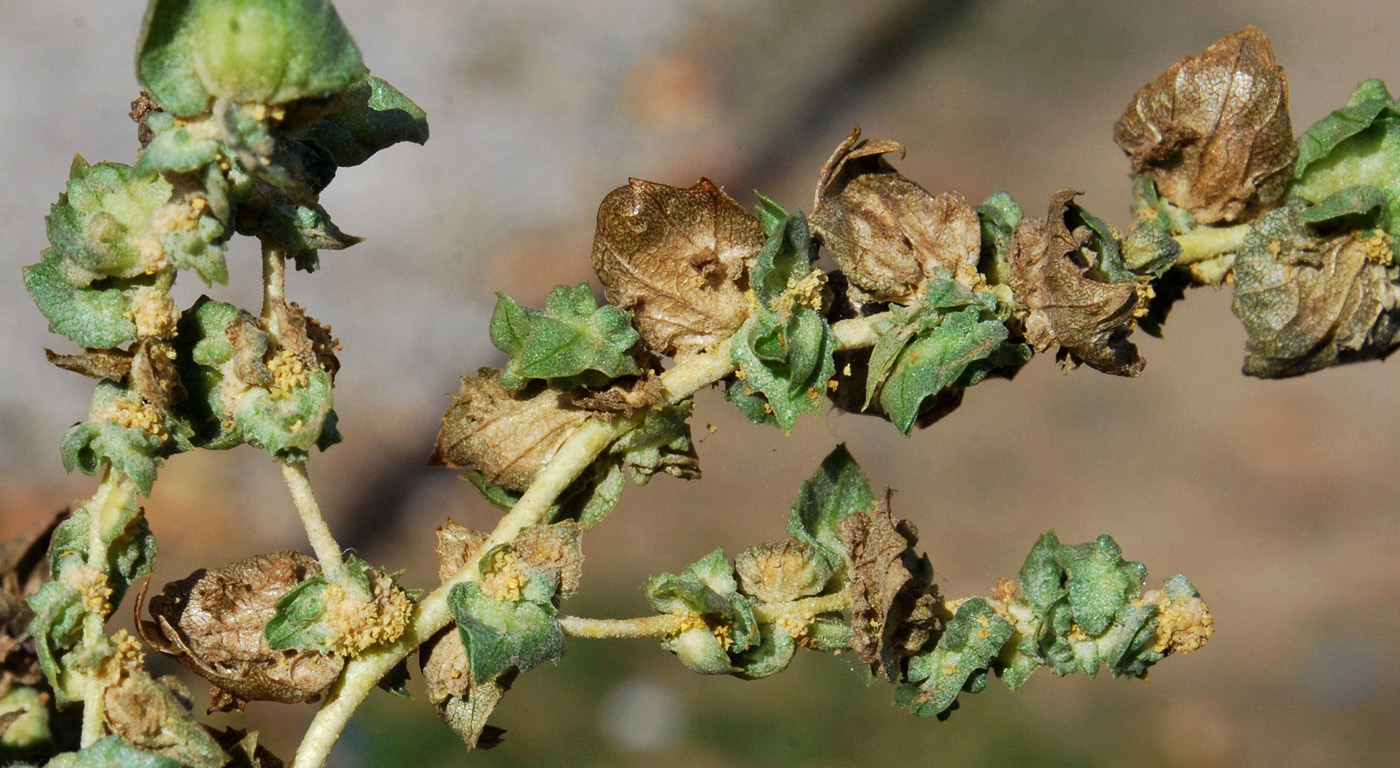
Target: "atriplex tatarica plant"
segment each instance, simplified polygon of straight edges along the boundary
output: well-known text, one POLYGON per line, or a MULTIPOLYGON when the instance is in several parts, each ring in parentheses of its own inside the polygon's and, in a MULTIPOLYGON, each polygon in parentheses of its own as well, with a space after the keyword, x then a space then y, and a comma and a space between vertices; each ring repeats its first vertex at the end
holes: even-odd
POLYGON ((1135 197, 1126 235, 1058 192, 1037 219, 1003 193, 975 206, 955 191, 932 195, 893 168, 901 144, 849 134, 820 171, 809 215, 759 196, 755 215, 705 179, 687 189, 634 179, 602 200, 592 258, 609 304, 598 306, 588 285, 556 287, 539 310, 500 295, 488 333, 510 363, 466 378, 446 414, 432 461, 456 469, 505 516, 489 534, 447 522, 439 531, 440 586, 425 594, 398 586, 398 574, 343 555, 316 508, 305 469, 311 452, 339 442, 332 399, 338 341, 283 293, 286 264, 315 272, 319 251, 353 245, 317 201, 337 172, 394 143, 428 139, 424 112, 387 83, 370 75, 331 5, 317 0, 152 0, 137 49, 139 148, 133 165, 77 161, 46 223, 51 246, 23 275, 50 327, 81 349, 49 358, 98 381, 88 417, 62 437, 63 464, 101 478, 93 497, 36 536, 4 550, 0 693, 0 757, 68 766, 281 766, 253 735, 199 724, 179 686, 145 672, 144 647, 176 659, 213 684, 211 711, 238 709, 247 701, 324 702, 291 764, 321 766, 356 708, 376 685, 400 693, 414 652, 439 715, 471 748, 498 742, 489 714, 521 673, 563 656, 567 638, 655 637, 691 671, 755 679, 781 672, 799 649, 852 654, 914 714, 944 717, 994 674, 1016 689, 1038 668, 1139 678, 1170 653, 1198 649, 1214 631, 1210 612, 1185 576, 1146 590, 1146 571, 1107 536, 1078 545, 1041 535, 1017 573, 986 596, 953 599, 939 593, 912 526, 898 517, 842 445, 800 484, 780 538, 729 557, 719 550, 644 585, 655 614, 633 619, 583 619, 558 612, 580 581, 582 534, 605 519, 629 480, 700 475, 688 424, 694 392, 717 384, 748 419, 786 431, 827 404, 888 419, 902 434, 929 425, 958 406, 965 390, 990 376, 1010 377, 1036 353, 1053 350, 1060 365, 1134 377, 1144 365, 1129 337, 1136 325, 1155 335, 1187 286, 1234 284, 1234 310, 1248 331, 1244 373, 1276 378, 1388 354, 1400 329, 1395 237, 1400 231, 1400 108, 1378 80, 1361 84, 1342 108, 1294 139, 1285 79, 1262 32, 1249 27, 1178 63, 1134 95, 1113 136, 1131 159, 1135 197), (146 592, 157 548, 140 506, 166 457, 197 448, 222 449, 247 442, 279 460, 314 551, 255 555, 146 592), (226 281, 225 245, 237 233, 262 245, 263 305, 253 312, 205 296, 183 311, 168 294, 179 270, 190 270, 209 286, 226 281), (141 639, 104 629, 115 608, 134 590, 141 639), (838 269, 814 267, 824 246, 838 269))

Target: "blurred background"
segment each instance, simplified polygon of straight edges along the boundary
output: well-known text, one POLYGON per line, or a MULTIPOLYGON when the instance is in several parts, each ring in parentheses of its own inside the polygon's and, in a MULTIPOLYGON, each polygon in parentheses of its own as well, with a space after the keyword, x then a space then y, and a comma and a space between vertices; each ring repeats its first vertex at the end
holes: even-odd
MULTIPOLYGON (((1230 293, 1195 290, 1171 315, 1164 341, 1135 335, 1149 366, 1139 380, 1114 379, 1086 369, 1063 375, 1049 359, 1036 359, 1015 379, 976 386, 956 413, 906 440, 885 422, 835 412, 802 423, 791 437, 749 425, 713 391, 700 394, 694 424, 705 481, 660 480, 628 491, 615 515, 588 536, 585 584, 564 611, 593 617, 646 614, 640 584, 721 546, 730 552, 780 536, 795 487, 836 443, 846 442, 876 485, 898 488, 895 512, 916 522, 946 595, 984 594, 1016 569, 1038 535, 1053 527, 1065 542, 1113 534, 1128 557, 1148 564, 1151 584, 1183 571, 1209 599, 1219 631, 1205 650, 1158 666, 1148 682, 1037 676, 1015 695, 995 681, 945 722, 917 719, 891 705, 888 686, 867 685, 851 659, 802 654, 785 674, 756 683, 694 677, 651 641, 571 641, 565 660, 523 676, 492 720, 509 731, 500 749, 468 756, 426 703, 374 695, 332 758, 334 766, 715 765, 1391 766, 1400 743, 1400 668, 1393 642, 1400 630, 1399 420, 1392 409, 1395 371, 1377 362, 1275 383, 1240 376, 1244 334, 1230 312, 1230 293)), ((339 175, 322 200, 339 225, 367 242, 323 257, 322 272, 289 276, 288 292, 344 341, 336 404, 346 442, 313 459, 309 469, 332 528, 364 559, 407 571, 408 586, 434 587, 433 529, 447 518, 485 529, 499 516, 450 471, 423 466, 457 377, 503 361, 485 337, 495 289, 537 306, 553 284, 587 281, 596 203, 630 175, 684 187, 705 175, 748 206, 753 189, 808 211, 819 167, 853 125, 909 148, 898 168, 933 192, 957 189, 976 202, 1003 188, 1036 217, 1058 187, 1083 189, 1082 205, 1121 227, 1128 223, 1128 166, 1110 131, 1134 91, 1177 60, 1250 23, 1267 32, 1288 75, 1295 133, 1335 108, 1367 76, 1400 82, 1400 19, 1386 3, 1217 0, 1208 3, 682 0, 667 3, 521 0, 337 0, 368 64, 428 110, 433 136, 427 147, 399 146, 339 175)), ((131 162, 137 145, 127 106, 139 91, 130 67, 144 1, 0 0, 0 485, 0 537, 14 535, 95 487, 92 478, 62 474, 57 440, 86 410, 92 382, 44 363, 43 347, 69 352, 26 296, 18 271, 45 247, 43 217, 64 186, 71 157, 131 162)), ((164 468, 146 510, 161 545, 156 584, 262 552, 306 545, 287 492, 266 455, 245 448, 177 457, 164 468)), ((253 703, 244 716, 211 719, 263 730, 263 742, 288 759, 312 709, 253 703)), ((177 289, 183 306, 203 292, 255 308, 259 276, 255 248, 239 242, 230 258, 231 285, 207 289, 188 275, 177 289)))

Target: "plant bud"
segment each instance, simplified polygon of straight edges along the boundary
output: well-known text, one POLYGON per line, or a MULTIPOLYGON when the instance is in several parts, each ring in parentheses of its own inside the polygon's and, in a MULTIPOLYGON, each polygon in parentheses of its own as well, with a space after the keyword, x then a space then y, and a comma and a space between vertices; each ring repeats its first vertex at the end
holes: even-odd
POLYGON ((683 356, 705 350, 734 333, 749 316, 747 269, 763 246, 764 236, 758 220, 705 178, 687 190, 632 178, 627 185, 613 190, 600 204, 592 260, 609 302, 632 312, 633 323, 649 350, 661 354, 683 356))
POLYGON ((747 549, 735 558, 735 568, 742 591, 766 603, 784 602, 819 594, 832 576, 832 567, 814 544, 795 538, 790 538, 785 541, 765 544, 747 549))

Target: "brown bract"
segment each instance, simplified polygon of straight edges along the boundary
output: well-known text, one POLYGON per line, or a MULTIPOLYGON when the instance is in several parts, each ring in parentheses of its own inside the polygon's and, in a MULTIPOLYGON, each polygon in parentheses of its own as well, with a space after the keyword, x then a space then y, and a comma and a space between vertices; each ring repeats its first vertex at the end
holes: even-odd
POLYGON ((680 357, 702 351, 733 334, 749 315, 747 270, 765 242, 759 220, 705 178, 687 190, 637 179, 632 180, 608 194, 599 207, 592 262, 610 303, 631 311, 634 326, 651 352, 680 357))
MULTIPOLYGON (((263 629, 275 614, 277 601, 297 584, 319 572, 319 567, 312 557, 292 550, 268 555, 260 555, 211 571, 201 569, 185 579, 168 584, 150 602, 151 621, 137 621, 143 641, 159 652, 176 660, 216 685, 211 711, 239 710, 247 700, 267 700, 288 703, 315 702, 338 677, 345 660, 315 651, 273 650, 268 646, 263 629)), ((137 602, 138 617, 145 590, 145 585, 137 602)))
POLYGON ((576 590, 580 582, 583 557, 581 550, 582 529, 576 521, 567 520, 548 525, 535 525, 523 529, 513 544, 513 550, 521 560, 536 568, 545 568, 560 572, 559 599, 568 599, 576 590))
POLYGON ((1161 194, 1174 204, 1191 211, 1199 224, 1235 221, 1282 198, 1297 155, 1288 109, 1288 91, 1283 69, 1276 64, 1270 42, 1259 29, 1249 27, 1219 41, 1198 56, 1187 56, 1140 90, 1114 128, 1114 139, 1129 156, 1135 173, 1150 175, 1161 194))
POLYGON ((1137 283, 1103 283, 1086 276, 1095 254, 1083 247, 1091 234, 1086 226, 1070 231, 1065 220, 1069 205, 1078 193, 1065 189, 1052 196, 1046 220, 1024 219, 1016 226, 1007 258, 1010 285, 1017 301, 1029 310, 1024 320, 1024 339, 1039 353, 1057 343, 1062 349, 1062 362, 1073 365, 1083 361, 1098 370, 1116 375, 1137 376, 1145 364, 1127 338, 1131 332, 1138 300, 1137 283))
POLYGON ((429 464, 479 471, 491 482, 511 490, 524 491, 562 445, 590 416, 588 412, 570 407, 567 395, 538 385, 512 392, 498 384, 499 371, 483 367, 478 377, 463 377, 460 391, 442 418, 442 426, 429 464))
POLYGON ((863 662, 870 665, 875 674, 889 681, 897 681, 903 676, 902 660, 920 649, 939 625, 934 609, 939 603, 937 588, 932 582, 932 570, 926 559, 916 555, 913 550, 918 534, 911 522, 894 518, 887 499, 872 512, 848 515, 838 525, 838 533, 846 543, 851 565, 850 581, 847 590, 851 600, 851 624, 854 634, 849 644, 863 662))
POLYGON ((192 717, 189 711, 188 690, 173 677, 156 680, 142 669, 125 669, 118 680, 104 689, 102 716, 108 728, 134 747, 172 759, 192 768, 219 768, 229 760, 213 736, 192 717))
POLYGON ((57 353, 48 349, 44 349, 47 361, 63 369, 75 372, 94 379, 104 379, 119 383, 125 380, 131 369, 133 361, 133 352, 119 349, 85 349, 83 353, 74 355, 57 353))
POLYGON ((889 140, 860 140, 860 129, 857 125, 831 156, 821 171, 810 221, 857 293, 854 299, 906 303, 915 297, 935 270, 947 270, 967 286, 974 287, 983 281, 977 269, 980 253, 980 225, 975 210, 960 193, 947 192, 934 196, 896 171, 882 156, 890 152, 906 153, 902 144, 889 140))
POLYGON ((1400 328, 1400 294, 1388 239, 1378 231, 1345 233, 1326 238, 1288 237, 1273 238, 1257 230, 1236 262, 1234 311, 1249 332, 1243 373, 1265 379, 1300 375, 1343 362, 1386 356, 1391 350, 1400 328))
POLYGON ((648 371, 639 376, 615 380, 605 390, 595 391, 584 389, 574 393, 572 403, 577 408, 599 412, 607 417, 618 413, 630 416, 636 412, 662 404, 665 400, 664 387, 659 376, 648 371))
POLYGON ((35 643, 27 628, 35 615, 26 601, 46 582, 48 569, 47 552, 52 531, 71 514, 65 509, 15 539, 0 542, 0 697, 4 696, 14 684, 33 686, 43 683, 44 677, 39 665, 35 643))

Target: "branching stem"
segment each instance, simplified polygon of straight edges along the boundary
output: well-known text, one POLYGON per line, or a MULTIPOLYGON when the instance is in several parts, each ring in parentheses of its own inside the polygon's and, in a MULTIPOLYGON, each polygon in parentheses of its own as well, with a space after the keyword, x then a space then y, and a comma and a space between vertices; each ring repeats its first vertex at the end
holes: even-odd
MULTIPOLYGON (((348 661, 344 671, 310 725, 290 768, 321 768, 356 708, 383 677, 403 658, 451 621, 447 599, 453 585, 480 582, 476 561, 471 561, 441 586, 426 596, 415 608, 409 628, 396 641, 370 649, 348 661)), ((642 423, 643 414, 587 422, 564 443, 511 510, 502 519, 482 547, 482 551, 513 541, 523 528, 543 522, 548 511, 559 495, 597 459, 612 443, 642 423)), ((729 353, 730 340, 726 339, 708 353, 694 355, 681 361, 661 377, 667 403, 674 404, 731 375, 736 367, 729 353)), ((884 316, 880 315, 838 322, 832 329, 843 349, 873 345, 875 337, 871 327, 884 316)))
POLYGON ((305 461, 292 464, 282 464, 282 473, 305 528, 309 541, 324 574, 330 583, 343 583, 342 549, 333 536, 322 516, 309 482, 305 461))

